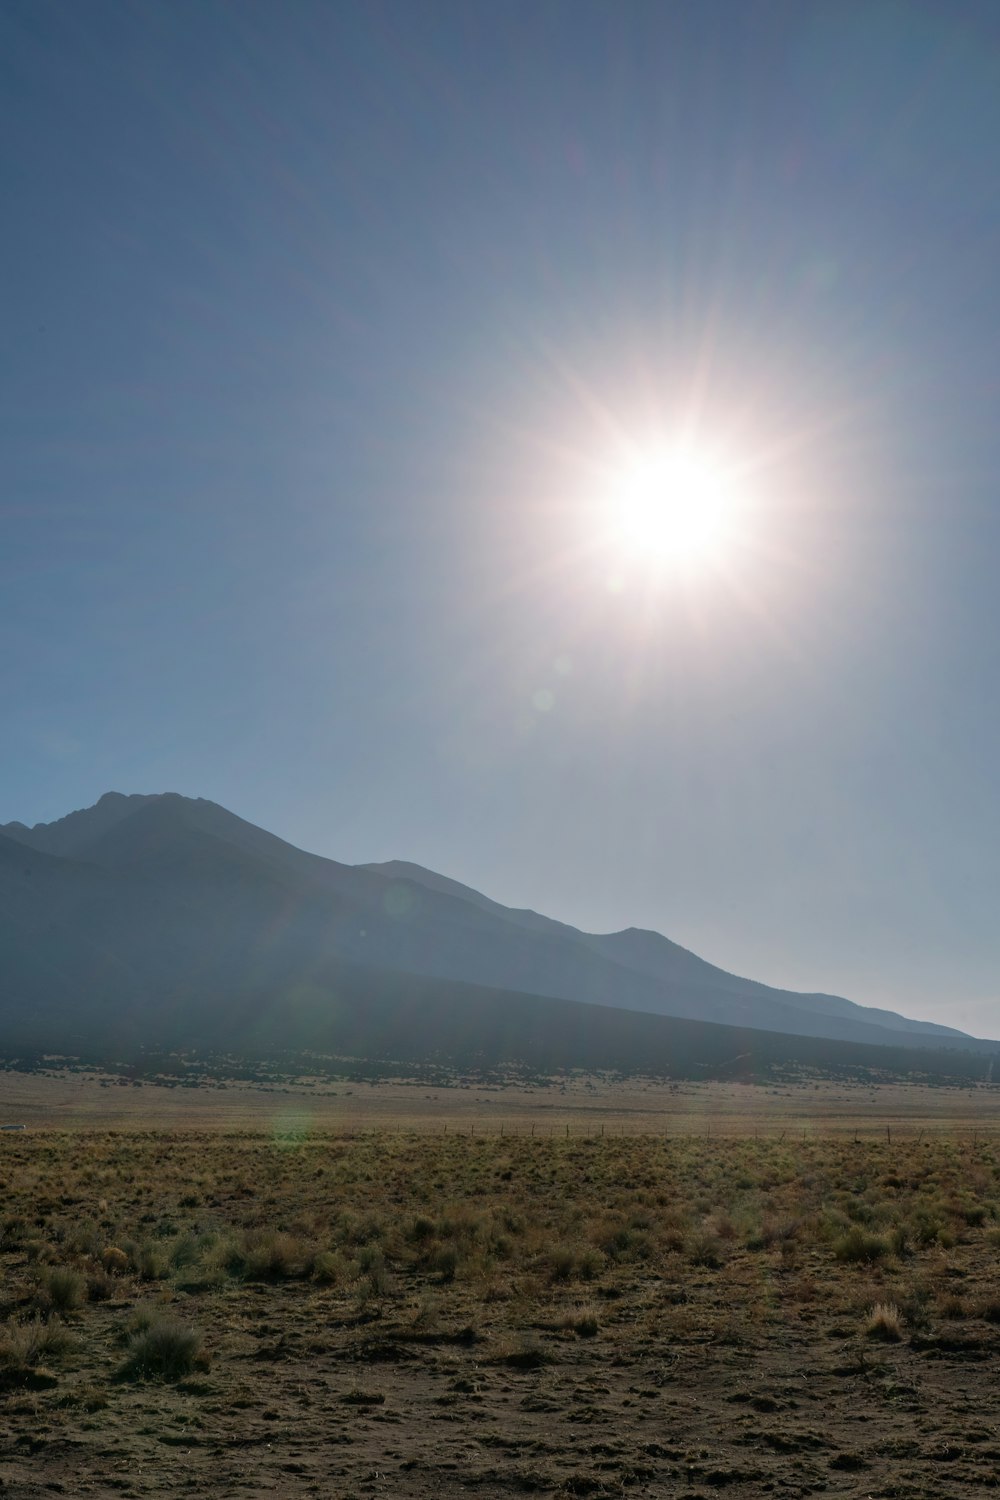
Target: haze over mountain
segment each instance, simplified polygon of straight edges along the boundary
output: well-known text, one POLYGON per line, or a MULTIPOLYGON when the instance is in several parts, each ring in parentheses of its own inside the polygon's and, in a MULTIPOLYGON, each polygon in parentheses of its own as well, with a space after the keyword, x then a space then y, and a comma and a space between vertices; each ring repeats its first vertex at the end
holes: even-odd
MULTIPOLYGON (((352 867, 302 851, 213 803, 169 793, 147 796, 107 793, 96 805, 34 828, 15 822, 0 827, 0 1014, 8 1039, 41 1037, 69 1052, 80 1038, 121 1036, 148 1045, 181 1045, 185 1039, 219 1045, 379 1046, 423 1047, 428 1055, 449 1044, 458 1017, 494 1015, 505 1028, 507 1051, 536 1024, 552 1025, 554 1001, 569 1002, 579 1025, 582 1004, 603 1009, 582 1027, 609 1037, 613 1011, 853 1044, 992 1052, 994 1047, 949 1028, 858 1005, 840 997, 784 991, 727 973, 652 931, 589 934, 533 912, 507 908, 454 881, 403 861, 352 867), (452 1032, 435 1036, 433 1017, 444 1003, 452 1032)), ((634 1015, 618 1018, 623 1035, 645 1025, 634 1015)))

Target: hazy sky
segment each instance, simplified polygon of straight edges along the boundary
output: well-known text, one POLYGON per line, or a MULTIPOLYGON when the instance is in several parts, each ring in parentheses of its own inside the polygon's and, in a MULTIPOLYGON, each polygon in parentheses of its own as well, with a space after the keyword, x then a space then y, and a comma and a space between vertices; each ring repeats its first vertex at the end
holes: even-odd
POLYGON ((995 1035, 1000 1017, 1000 339, 1000 10, 992 0, 717 0, 401 2, 7 0, 0 11, 3 358, 0 368, 0 820, 49 821, 111 789, 206 796, 308 848, 347 862, 404 857, 587 928, 650 926, 739 973, 798 988, 821 988, 995 1035), (644 451, 681 427, 737 465, 745 482, 738 531, 685 574, 621 557, 601 509, 625 448, 644 451))

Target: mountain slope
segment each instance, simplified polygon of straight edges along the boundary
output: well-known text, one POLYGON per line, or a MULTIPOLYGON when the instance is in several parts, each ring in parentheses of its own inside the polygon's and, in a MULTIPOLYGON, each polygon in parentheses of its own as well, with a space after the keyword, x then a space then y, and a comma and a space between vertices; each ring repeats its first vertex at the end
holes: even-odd
MULTIPOLYGON (((146 877, 52 856, 0 836, 0 1008, 4 1054, 45 1049, 122 1062, 162 1050, 217 1051, 251 1057, 306 1051, 356 1058, 418 1064, 436 1060, 464 1068, 521 1066, 543 1073, 565 1068, 610 1069, 678 1077, 759 1079, 792 1069, 865 1070, 974 1082, 986 1076, 991 1060, 971 1052, 876 1047, 670 1018, 408 974, 334 957, 322 962, 295 961, 294 950, 280 952, 278 983, 262 961, 271 940, 260 934, 235 968, 228 948, 240 936, 220 922, 221 907, 199 913, 198 903, 171 905, 157 882, 151 907, 146 877), (10 950, 11 915, 30 936, 10 950), (210 961, 206 921, 216 942, 210 961)), ((193 862, 214 881, 219 870, 199 857, 193 862)))
MULTIPOLYGON (((426 1009, 429 983, 448 987, 473 1007, 484 993, 504 996, 511 1015, 524 1012, 511 996, 521 994, 537 1007, 545 997, 626 1011, 853 1043, 910 1047, 947 1045, 982 1052, 993 1048, 957 1033, 829 997, 792 994, 729 975, 655 933, 586 934, 535 913, 510 910, 453 881, 409 864, 349 867, 302 851, 211 802, 172 794, 126 797, 113 793, 51 825, 8 824, 0 833, 0 1011, 7 1026, 27 1011, 77 1035, 118 1015, 137 1033, 152 1034, 158 1013, 193 1017, 203 1030, 234 1006, 246 1025, 246 1005, 258 1005, 261 1016, 323 994, 342 1020, 384 992, 419 994, 426 1009)), ((310 1001, 310 1027, 322 1032, 320 1013, 310 1001)), ((414 1013, 410 1024, 423 1036, 424 1022, 414 1013)))
MULTIPOLYGON (((803 1034, 864 1038, 858 1028, 877 1028, 880 1033, 900 1032, 946 1044, 948 1039, 966 1040, 962 1032, 936 1023, 912 1020, 889 1011, 861 1006, 849 1000, 820 993, 799 993, 779 989, 734 975, 711 964, 658 933, 635 928, 605 935, 586 934, 529 910, 507 908, 467 886, 408 862, 392 861, 363 868, 459 897, 502 920, 535 933, 548 933, 575 940, 603 958, 670 989, 669 1009, 656 1005, 657 1013, 694 1016, 803 1034)), ((867 1032, 868 1041, 890 1040, 867 1032)))

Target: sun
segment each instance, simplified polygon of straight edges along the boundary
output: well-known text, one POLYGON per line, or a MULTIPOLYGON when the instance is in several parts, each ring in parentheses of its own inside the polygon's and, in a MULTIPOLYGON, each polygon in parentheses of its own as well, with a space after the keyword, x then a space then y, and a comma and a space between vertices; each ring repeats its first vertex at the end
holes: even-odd
POLYGON ((725 465, 707 452, 684 445, 658 447, 632 456, 610 482, 611 527, 620 547, 633 557, 653 564, 688 568, 705 563, 721 554, 733 521, 738 497, 733 477, 725 465))

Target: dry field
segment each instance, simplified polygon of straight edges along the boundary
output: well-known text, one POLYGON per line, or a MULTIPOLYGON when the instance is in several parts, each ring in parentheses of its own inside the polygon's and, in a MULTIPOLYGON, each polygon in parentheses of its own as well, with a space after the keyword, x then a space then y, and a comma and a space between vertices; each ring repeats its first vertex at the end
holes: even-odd
POLYGON ((826 1089, 748 1098, 729 1089, 663 1093, 652 1116, 641 1084, 606 1095, 573 1084, 544 1115, 537 1096, 504 1103, 504 1135, 491 1105, 427 1098, 427 1112, 381 1109, 378 1090, 335 1091, 322 1107, 320 1087, 213 1100, 207 1092, 3 1076, 3 1117, 62 1090, 69 1129, 35 1128, 0 1136, 2 1307, 0 1489, 5 1496, 96 1495, 481 1496, 979 1496, 1000 1487, 1000 1147, 985 1102, 945 1091, 904 1119, 905 1095, 861 1108, 869 1091, 826 1089), (163 1095, 188 1128, 137 1129, 129 1112, 163 1095), (98 1092, 106 1118, 80 1129, 81 1099, 98 1092), (231 1129, 257 1103, 257 1130, 231 1129))
POLYGON ((53 1070, 32 1073, 0 1072, 0 1125, 22 1123, 33 1131, 90 1129, 249 1130, 272 1132, 398 1130, 544 1136, 591 1134, 798 1135, 856 1134, 860 1136, 966 1134, 971 1138, 1000 1131, 1000 1087, 950 1087, 854 1082, 699 1083, 575 1075, 547 1080, 500 1083, 457 1079, 449 1087, 425 1082, 276 1079, 263 1084, 241 1081, 185 1087, 93 1073, 53 1070))

